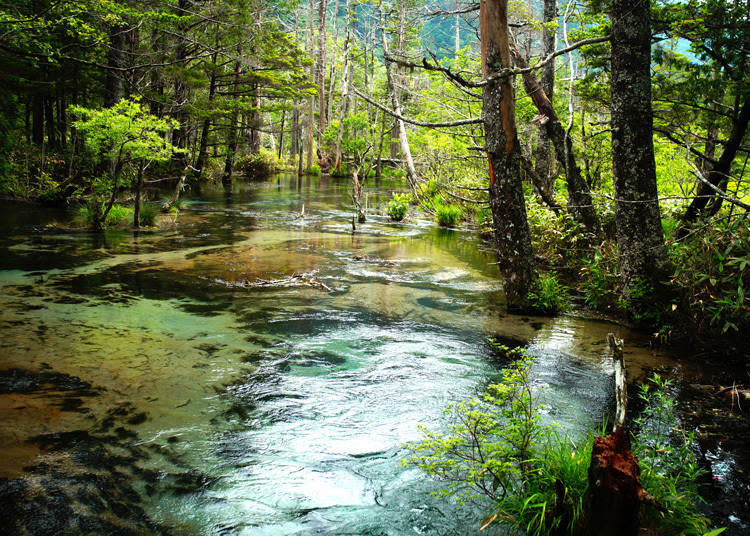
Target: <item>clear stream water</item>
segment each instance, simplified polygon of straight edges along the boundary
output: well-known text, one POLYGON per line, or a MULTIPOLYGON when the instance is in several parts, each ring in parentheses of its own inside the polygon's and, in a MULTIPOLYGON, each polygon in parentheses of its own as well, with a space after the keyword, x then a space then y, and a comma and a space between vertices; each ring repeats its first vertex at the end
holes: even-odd
MULTIPOLYGON (((232 192, 215 189, 186 194, 186 204, 177 217, 154 232, 109 231, 102 236, 48 225, 69 220, 69 213, 4 203, 0 217, 0 483, 0 509, 30 534, 97 533, 243 534, 459 535, 476 533, 484 504, 459 507, 430 495, 439 485, 401 462, 404 443, 419 439, 418 423, 435 430, 446 425, 445 405, 480 393, 501 371, 487 336, 525 343, 536 358, 533 373, 554 418, 575 433, 597 423, 612 405, 611 365, 603 342, 609 330, 626 339, 630 377, 658 367, 685 373, 686 367, 668 355, 646 349, 643 337, 616 325, 569 316, 539 318, 504 315, 502 290, 492 256, 470 231, 439 229, 433 222, 416 218, 397 225, 372 211, 368 221, 352 233, 349 184, 346 180, 279 175, 262 182, 236 184, 232 192)), ((707 464, 728 474, 714 486, 735 485, 742 468, 731 454, 716 445, 707 464)), ((385 204, 397 183, 366 184, 369 207, 385 204)))

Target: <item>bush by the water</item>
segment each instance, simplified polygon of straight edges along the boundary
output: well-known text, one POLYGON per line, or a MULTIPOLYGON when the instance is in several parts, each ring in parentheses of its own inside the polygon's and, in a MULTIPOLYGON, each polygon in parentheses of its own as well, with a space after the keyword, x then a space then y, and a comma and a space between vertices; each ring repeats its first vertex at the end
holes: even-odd
POLYGON ((235 166, 240 171, 248 178, 263 178, 279 170, 280 164, 276 156, 273 152, 263 149, 257 154, 248 154, 238 157, 235 166))
POLYGON ((440 226, 447 227, 453 227, 461 219, 463 212, 459 206, 450 204, 435 204, 435 212, 437 221, 440 226))
POLYGON ((396 221, 402 221, 408 212, 411 198, 410 194, 401 194, 393 193, 392 198, 388 203, 386 211, 391 220, 396 221))
MULTIPOLYGON (((479 524, 484 528, 494 523, 509 526, 527 535, 572 534, 578 529, 584 515, 583 498, 588 485, 588 472, 595 435, 604 435, 605 429, 592 430, 583 438, 573 438, 559 431, 556 426, 543 421, 542 414, 544 408, 538 401, 531 374, 532 359, 524 350, 499 347, 507 355, 520 358, 503 370, 501 379, 488 387, 484 395, 447 407, 451 422, 447 434, 422 429, 424 440, 407 446, 413 453, 403 462, 417 465, 428 474, 445 483, 445 487, 439 494, 462 502, 483 495, 492 500, 493 507, 479 524)), ((694 456, 694 436, 682 433, 674 434, 674 403, 665 391, 668 384, 656 382, 656 389, 642 389, 642 395, 647 404, 637 433, 633 439, 634 449, 639 455, 645 490, 658 499, 665 508, 665 512, 651 511, 651 505, 642 507, 642 526, 657 530, 660 535, 705 534, 709 521, 700 514, 696 480, 700 475, 694 456)))
MULTIPOLYGON (((133 212, 133 208, 125 206, 115 203, 111 208, 103 224, 103 228, 112 228, 120 226, 132 221, 133 212)), ((95 222, 95 210, 100 210, 102 213, 105 207, 101 206, 97 207, 93 201, 89 201, 79 209, 78 213, 75 220, 78 224, 86 226, 93 226, 95 222)))
POLYGON ((528 300, 531 307, 545 314, 554 314, 558 312, 566 310, 569 306, 569 293, 568 288, 559 282, 556 274, 551 273, 539 276, 535 281, 531 291, 528 295, 528 300))

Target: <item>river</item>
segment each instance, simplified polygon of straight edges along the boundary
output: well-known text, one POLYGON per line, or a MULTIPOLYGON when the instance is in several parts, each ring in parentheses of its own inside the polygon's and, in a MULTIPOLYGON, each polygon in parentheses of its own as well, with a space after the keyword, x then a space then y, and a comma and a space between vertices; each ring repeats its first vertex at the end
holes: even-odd
MULTIPOLYGON (((506 314, 493 256, 471 230, 447 230, 419 217, 397 225, 375 211, 404 186, 386 181, 365 185, 370 219, 353 233, 349 183, 342 179, 281 175, 259 182, 237 182, 230 193, 214 187, 187 193, 181 212, 154 231, 92 233, 68 228, 69 212, 7 203, 0 204, 0 419, 0 506, 11 520, 33 535, 71 533, 429 535, 475 535, 484 504, 459 507, 430 494, 440 486, 412 467, 402 467, 403 444, 419 439, 418 423, 433 429, 446 426, 445 405, 480 393, 502 370, 488 336, 525 344, 534 358, 534 382, 543 389, 550 416, 576 434, 597 423, 613 406, 611 364, 604 344, 607 331, 624 338, 631 380, 657 368, 682 378, 675 394, 696 405, 696 427, 707 409, 700 386, 720 373, 678 360, 674 352, 649 350, 646 337, 614 324, 569 315, 541 318, 506 314)), ((718 414, 705 422, 739 432, 739 446, 707 441, 703 459, 712 472, 715 501, 729 505, 714 510, 736 535, 747 529, 747 467, 745 418, 716 402, 718 414)))

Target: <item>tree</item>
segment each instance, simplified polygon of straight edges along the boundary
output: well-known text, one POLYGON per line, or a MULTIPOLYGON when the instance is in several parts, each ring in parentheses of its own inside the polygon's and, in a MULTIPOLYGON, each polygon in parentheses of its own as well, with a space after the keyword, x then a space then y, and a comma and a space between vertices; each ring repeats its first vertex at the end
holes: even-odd
POLYGON ((492 76, 511 67, 506 0, 482 0, 480 11, 483 71, 488 80, 482 91, 486 150, 489 164, 489 196, 500 269, 509 309, 522 306, 531 287, 534 276, 532 249, 521 179, 521 154, 515 125, 515 103, 512 84, 508 76, 492 76))
POLYGON ((618 252, 621 276, 626 297, 634 297, 636 290, 646 291, 660 287, 667 261, 663 238, 657 193, 656 174, 653 147, 650 68, 651 62, 650 0, 627 1, 613 0, 611 8, 611 100, 612 153, 618 252))
MULTIPOLYGON (((123 181, 123 170, 138 165, 136 208, 140 203, 140 188, 144 162, 166 162, 180 150, 165 141, 165 134, 179 127, 177 121, 166 118, 161 119, 146 112, 139 101, 124 99, 111 107, 98 110, 77 106, 70 107, 70 113, 81 117, 73 123, 78 132, 86 139, 88 147, 95 159, 114 162, 107 177, 92 179, 89 185, 92 197, 93 221, 95 229, 101 230, 105 220, 115 201, 118 191, 130 181, 131 172, 123 181), (109 199, 105 202, 103 198, 108 194, 109 199)), ((133 224, 137 227, 140 223, 136 220, 133 224)))

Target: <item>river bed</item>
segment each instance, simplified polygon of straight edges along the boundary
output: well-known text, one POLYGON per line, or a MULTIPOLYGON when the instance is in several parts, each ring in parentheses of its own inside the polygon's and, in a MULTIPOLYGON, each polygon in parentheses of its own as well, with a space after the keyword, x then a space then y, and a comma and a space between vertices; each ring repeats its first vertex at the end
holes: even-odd
POLYGON ((430 494, 440 486, 401 462, 404 443, 419 439, 418 424, 437 429, 446 425, 445 405, 478 394, 502 370, 488 336, 525 344, 535 358, 534 379, 544 390, 551 417, 576 434, 596 424, 613 406, 611 366, 604 339, 610 330, 626 340, 626 360, 631 381, 657 368, 681 379, 674 395, 684 397, 686 417, 697 427, 717 428, 704 443, 704 462, 712 471, 711 490, 716 524, 729 526, 731 535, 748 530, 747 424, 741 412, 706 396, 700 385, 721 380, 727 372, 680 361, 676 352, 649 349, 647 338, 617 325, 570 315, 548 318, 504 314, 502 289, 492 254, 470 230, 446 230, 421 217, 394 224, 376 210, 404 186, 386 181, 366 184, 369 219, 353 233, 349 183, 342 179, 279 175, 264 181, 236 183, 231 193, 215 187, 187 193, 180 213, 157 231, 92 233, 68 229, 69 212, 4 203, 0 217, 0 420, 0 504, 19 533, 42 534, 135 533, 278 535, 288 534, 385 535, 466 535, 476 533, 484 504, 459 507, 430 494))

